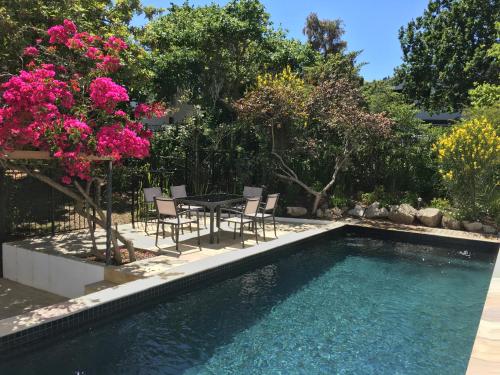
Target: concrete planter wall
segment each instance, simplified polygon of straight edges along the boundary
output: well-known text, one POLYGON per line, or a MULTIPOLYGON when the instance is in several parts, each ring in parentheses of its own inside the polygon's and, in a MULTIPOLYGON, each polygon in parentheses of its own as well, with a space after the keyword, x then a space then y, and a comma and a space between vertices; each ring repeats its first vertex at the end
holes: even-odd
POLYGON ((3 277, 10 280, 39 289, 69 298, 73 298, 84 295, 85 290, 85 285, 104 280, 104 266, 67 257, 54 255, 27 249, 5 243, 3 246, 3 277))

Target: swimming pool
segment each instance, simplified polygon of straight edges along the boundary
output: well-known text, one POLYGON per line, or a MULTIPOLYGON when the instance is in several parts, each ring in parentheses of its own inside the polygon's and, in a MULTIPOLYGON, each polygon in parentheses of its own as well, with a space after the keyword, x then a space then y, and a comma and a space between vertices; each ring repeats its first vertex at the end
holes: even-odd
POLYGON ((345 238, 324 238, 297 245, 302 250, 228 280, 209 285, 147 308, 134 314, 74 336, 62 337, 57 342, 0 363, 1 374, 257 374, 319 374, 330 373, 365 374, 460 374, 465 372, 492 271, 494 256, 484 252, 457 250, 350 236, 345 238))

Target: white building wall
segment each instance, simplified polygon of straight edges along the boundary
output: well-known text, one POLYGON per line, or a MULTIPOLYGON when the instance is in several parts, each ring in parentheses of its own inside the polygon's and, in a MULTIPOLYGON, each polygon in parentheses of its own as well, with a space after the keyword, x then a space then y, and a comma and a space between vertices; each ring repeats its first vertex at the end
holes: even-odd
POLYGON ((3 277, 10 280, 39 289, 69 298, 74 298, 83 295, 85 291, 85 285, 104 280, 104 266, 84 262, 60 256, 52 255, 15 246, 5 243, 3 246, 3 277))

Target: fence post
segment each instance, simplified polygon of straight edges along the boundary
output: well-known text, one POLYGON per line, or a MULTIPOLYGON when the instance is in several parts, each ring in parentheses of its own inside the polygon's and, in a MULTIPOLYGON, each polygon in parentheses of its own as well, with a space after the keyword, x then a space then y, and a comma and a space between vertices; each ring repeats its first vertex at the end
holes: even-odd
POLYGON ((54 192, 54 188, 51 187, 50 190, 50 209, 51 229, 51 235, 54 236, 55 236, 56 229, 55 226, 55 211, 54 192))
POLYGON ((111 218, 112 214, 112 162, 111 159, 108 163, 107 180, 107 203, 106 226, 106 263, 108 266, 111 262, 111 232, 112 222, 111 218))
POLYGON ((7 238, 7 219, 6 219, 8 207, 7 206, 8 199, 7 194, 6 182, 5 169, 0 168, 0 277, 3 277, 3 243, 7 238))

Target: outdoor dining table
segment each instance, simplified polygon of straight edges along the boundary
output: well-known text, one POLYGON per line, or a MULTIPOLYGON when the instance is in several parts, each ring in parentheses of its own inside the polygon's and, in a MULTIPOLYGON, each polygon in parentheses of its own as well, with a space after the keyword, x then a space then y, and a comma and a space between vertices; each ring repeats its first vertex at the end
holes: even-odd
POLYGON ((185 205, 194 206, 201 206, 207 209, 210 213, 210 243, 214 243, 214 218, 216 219, 217 227, 219 227, 220 219, 220 209, 223 207, 230 207, 245 202, 246 199, 242 196, 238 195, 222 193, 192 196, 175 199, 179 202, 185 205))

